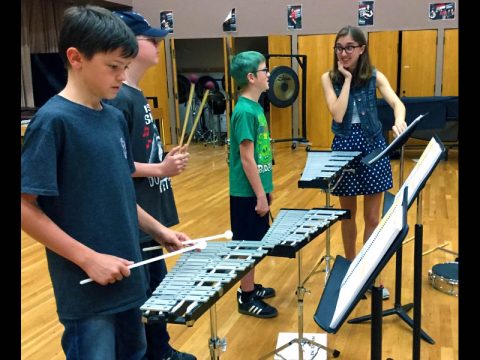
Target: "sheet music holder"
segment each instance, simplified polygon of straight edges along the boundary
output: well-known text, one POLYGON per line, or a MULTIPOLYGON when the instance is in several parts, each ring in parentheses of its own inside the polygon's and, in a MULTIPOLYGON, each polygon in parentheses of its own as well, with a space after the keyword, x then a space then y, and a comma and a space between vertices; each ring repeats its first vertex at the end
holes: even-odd
MULTIPOLYGON (((413 329, 412 356, 414 360, 420 359, 420 340, 422 339, 431 344, 436 343, 426 332, 421 329, 421 315, 422 257, 423 229, 421 222, 421 210, 422 196, 421 192, 431 174, 444 155, 446 151, 445 147, 438 136, 434 134, 411 173, 405 181, 395 197, 396 199, 401 195, 404 189, 408 187, 408 194, 407 198, 408 208, 412 205, 415 199, 417 204, 417 221, 415 225, 414 246, 414 291, 413 302, 408 304, 402 305, 401 300, 401 279, 402 275, 401 266, 402 261, 401 256, 402 251, 401 246, 397 251, 396 255, 395 288, 395 304, 393 308, 385 310, 381 315, 382 317, 396 314, 408 325, 413 329), (412 307, 414 312, 413 321, 407 313, 412 307)), ((347 323, 360 323, 374 318, 373 314, 359 317, 354 319, 350 319, 347 323)), ((389 205, 390 201, 394 196, 386 191, 384 201, 384 211, 389 205)))
POLYGON ((329 278, 314 316, 315 322, 324 330, 330 333, 336 333, 357 304, 395 252, 401 245, 408 232, 407 217, 407 190, 403 199, 396 198, 387 213, 353 261, 348 260, 341 256, 337 256, 329 278))
MULTIPOLYGON (((417 198, 420 198, 423 187, 444 154, 445 149, 438 136, 433 136, 413 169, 396 195, 388 195, 388 202, 392 204, 383 217, 391 215, 392 208, 398 207, 401 200, 402 206, 404 225, 391 246, 375 267, 369 278, 367 273, 361 274, 363 278, 361 284, 354 284, 358 291, 340 292, 345 283, 347 276, 357 270, 353 268, 359 257, 369 249, 364 250, 370 242, 370 238, 354 260, 350 261, 340 256, 337 257, 314 317, 317 324, 327 332, 336 333, 373 281, 389 260, 400 248, 408 230, 406 223, 406 212, 417 198)), ((421 330, 420 326, 421 312, 421 302, 417 300, 415 308, 417 312, 413 323, 414 333, 413 350, 415 359, 419 359, 419 345, 421 330)), ((372 320, 372 350, 376 346, 380 347, 375 354, 381 353, 381 341, 374 342, 374 337, 381 338, 381 328, 378 337, 373 333, 373 323, 384 315, 381 311, 376 311, 372 309, 372 315, 367 318, 372 320)), ((415 289, 414 293, 421 293, 421 273, 417 267, 416 272, 418 272, 415 284, 420 289, 415 289)), ((416 259, 415 264, 421 264, 421 249, 415 252, 416 259)), ((416 224, 415 229, 416 237, 422 233, 418 229, 422 227, 416 224)), ((421 237, 415 239, 416 245, 421 242, 421 237)), ((378 234, 377 229, 382 225, 382 221, 372 235, 378 234)), ((389 207, 389 204, 384 204, 384 210, 389 207)), ((392 232, 392 226, 386 229, 392 232)))
POLYGON ((365 165, 371 165, 378 160, 385 156, 392 154, 396 150, 405 144, 408 139, 412 134, 417 126, 420 122, 429 112, 418 116, 409 124, 404 132, 403 132, 390 143, 389 146, 382 150, 379 148, 375 149, 361 160, 365 165))
POLYGON ((434 135, 431 139, 414 167, 395 196, 396 197, 402 196, 401 194, 408 186, 408 210, 422 189, 435 168, 442 158, 446 150, 446 149, 438 136, 434 135))

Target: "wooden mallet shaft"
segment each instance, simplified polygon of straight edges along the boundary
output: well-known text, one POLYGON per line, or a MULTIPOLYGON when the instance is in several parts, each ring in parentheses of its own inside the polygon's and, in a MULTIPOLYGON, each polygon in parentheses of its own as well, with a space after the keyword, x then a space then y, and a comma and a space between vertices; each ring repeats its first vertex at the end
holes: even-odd
POLYGON ((188 101, 186 106, 186 110, 184 120, 183 127, 180 139, 180 145, 178 146, 182 147, 183 141, 185 135, 188 119, 190 112, 191 105, 194 93, 195 85, 196 84, 192 83, 190 85, 190 91, 188 101))
POLYGON ((205 89, 205 90, 202 101, 197 113, 187 142, 186 145, 188 147, 192 138, 199 120, 201 115, 209 93, 209 89, 205 89))

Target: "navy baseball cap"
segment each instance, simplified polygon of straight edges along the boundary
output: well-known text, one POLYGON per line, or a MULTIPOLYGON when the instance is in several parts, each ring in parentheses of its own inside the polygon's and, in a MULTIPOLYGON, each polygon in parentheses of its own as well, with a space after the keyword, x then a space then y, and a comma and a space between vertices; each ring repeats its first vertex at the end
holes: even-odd
POLYGON ((148 21, 140 14, 135 12, 127 11, 115 11, 114 14, 118 16, 126 23, 136 36, 140 35, 157 38, 164 37, 169 34, 168 30, 156 28, 151 27, 148 21))

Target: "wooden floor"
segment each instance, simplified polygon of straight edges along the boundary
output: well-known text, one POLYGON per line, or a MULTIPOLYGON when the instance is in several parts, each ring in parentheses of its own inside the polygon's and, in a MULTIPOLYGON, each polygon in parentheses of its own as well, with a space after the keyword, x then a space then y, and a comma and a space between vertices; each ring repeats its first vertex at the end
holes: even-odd
MULTIPOLYGON (((218 337, 226 337, 227 349, 219 358, 226 360, 255 359, 275 349, 279 332, 297 332, 297 304, 295 292, 297 283, 297 260, 266 256, 256 268, 256 282, 276 288, 277 296, 267 301, 278 309, 280 315, 273 319, 259 319, 239 314, 236 309, 235 286, 216 303, 218 337)), ((228 171, 225 148, 193 144, 190 149, 191 155, 188 170, 172 180, 181 224, 174 228, 186 232, 192 239, 222 233, 229 228, 228 171)), ((57 319, 55 304, 43 247, 22 232, 21 247, 21 338, 22 360, 65 359, 60 344, 62 328, 57 319)), ((429 284, 427 274, 433 265, 454 260, 455 256, 443 251, 438 250, 423 256, 422 281, 422 328, 436 341, 434 345, 421 341, 421 360, 458 360, 458 298, 436 290, 429 284)), ((446 249, 458 251, 458 160, 456 150, 450 150, 448 161, 440 162, 423 191, 424 252, 448 241, 446 249)), ((299 189, 296 184, 305 165, 306 153, 303 146, 291 151, 288 143, 277 143, 275 149, 273 217, 282 208, 308 208, 325 206, 325 194, 316 189, 299 189)), ((370 359, 370 323, 350 325, 346 322, 336 334, 328 334, 328 346, 341 352, 340 359, 370 359)), ((209 359, 210 317, 207 311, 192 327, 174 324, 169 325, 171 343, 175 348, 195 354, 201 360, 209 359)), ((397 315, 383 318, 382 359, 412 359, 412 330, 397 315)), ((324 333, 312 319, 322 293, 324 282, 324 272, 313 274, 305 286, 312 292, 304 296, 304 333, 324 333)), ((413 240, 403 246, 402 304, 407 304, 413 300, 413 240)), ((303 273, 308 273, 325 252, 325 235, 322 234, 303 249, 303 273)), ((391 299, 383 302, 383 309, 393 307, 395 262, 393 257, 382 273, 382 282, 391 291, 391 299)), ((339 223, 331 227, 331 255, 343 254, 339 223)), ((422 151, 406 151, 405 179, 409 173, 422 151)), ((370 314, 370 300, 362 300, 348 318, 370 314)), ((409 224, 411 229, 407 238, 412 237, 417 208, 413 205, 409 211, 409 224)), ((392 160, 395 185, 391 192, 397 192, 399 160, 392 160)), ((363 223, 358 216, 359 234, 363 233, 363 223)), ((338 198, 332 197, 332 206, 339 208, 338 198)), ((166 262, 170 268, 174 265, 174 258, 166 262)), ((362 215, 362 205, 357 213, 362 215)), ((362 240, 358 238, 358 249, 362 240)))

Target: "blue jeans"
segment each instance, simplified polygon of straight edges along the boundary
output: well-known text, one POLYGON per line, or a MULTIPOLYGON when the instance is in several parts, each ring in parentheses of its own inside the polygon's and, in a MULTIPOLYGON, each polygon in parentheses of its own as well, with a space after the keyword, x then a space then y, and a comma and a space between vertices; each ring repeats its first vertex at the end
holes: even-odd
MULTIPOLYGON (((170 339, 167 329, 167 325, 163 322, 157 323, 147 323, 145 327, 147 343, 147 360, 159 360, 164 358, 167 352, 171 348, 168 343, 170 339)), ((149 298, 155 289, 156 289, 167 273, 166 265, 164 260, 160 260, 148 264, 149 287, 148 294, 149 298)), ((143 260, 162 255, 163 251, 159 250, 155 251, 142 252, 143 260)), ((158 245, 156 241, 152 240, 141 244, 141 248, 158 245)))
POLYGON ((108 315, 99 315, 77 320, 69 320, 59 319, 65 328, 61 342, 67 360, 144 360, 146 352, 146 340, 144 326, 141 320, 141 311, 136 308, 119 313, 108 315))

